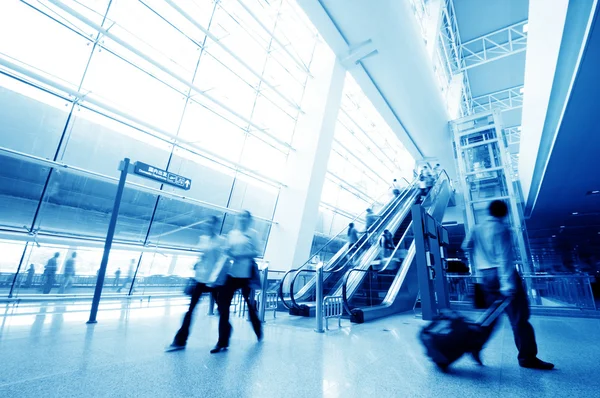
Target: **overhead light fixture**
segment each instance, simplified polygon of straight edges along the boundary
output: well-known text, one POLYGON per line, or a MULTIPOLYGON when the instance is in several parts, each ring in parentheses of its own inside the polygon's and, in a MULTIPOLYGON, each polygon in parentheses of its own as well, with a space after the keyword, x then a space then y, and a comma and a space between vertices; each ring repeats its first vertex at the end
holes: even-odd
POLYGON ((524 24, 522 29, 524 33, 527 33, 528 31, 528 23, 526 23, 524 24))
POLYGON ((576 212, 573 212, 572 215, 577 215, 580 213, 576 212))
POLYGON ((565 226, 560 226, 560 228, 565 228, 565 226))
POLYGON ((590 195, 596 195, 600 194, 600 190, 591 190, 593 191, 589 191, 585 194, 589 196, 590 195))
POLYGON ((556 235, 552 235, 553 238, 556 238, 556 235))

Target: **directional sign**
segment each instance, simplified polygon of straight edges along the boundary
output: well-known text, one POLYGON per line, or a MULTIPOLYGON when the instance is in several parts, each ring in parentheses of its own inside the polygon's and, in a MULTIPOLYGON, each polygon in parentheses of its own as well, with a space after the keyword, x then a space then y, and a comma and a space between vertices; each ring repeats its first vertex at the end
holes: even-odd
POLYGON ((189 190, 191 186, 191 179, 178 175, 138 161, 134 165, 134 174, 136 174, 162 183, 171 185, 185 190, 189 190))

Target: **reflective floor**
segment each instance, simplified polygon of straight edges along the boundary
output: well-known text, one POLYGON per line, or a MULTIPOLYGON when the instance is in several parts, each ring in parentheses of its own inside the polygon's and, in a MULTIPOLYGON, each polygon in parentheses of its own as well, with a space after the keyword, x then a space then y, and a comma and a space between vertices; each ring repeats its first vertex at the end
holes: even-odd
POLYGON ((206 315, 206 304, 199 309, 187 350, 167 354, 162 350, 171 340, 179 325, 185 306, 174 303, 170 306, 105 309, 99 313, 99 324, 85 325, 88 315, 84 312, 58 314, 59 309, 49 308, 36 315, 23 314, 0 319, 0 354, 2 361, 0 376, 0 397, 288 397, 528 397, 595 397, 600 389, 600 346, 598 339, 600 319, 535 317, 532 321, 537 333, 541 358, 557 363, 557 369, 549 373, 519 368, 511 332, 506 319, 484 352, 485 367, 478 367, 465 357, 455 364, 452 374, 441 374, 425 357, 416 335, 424 322, 409 314, 396 316, 368 324, 350 326, 345 320, 341 330, 318 334, 312 330, 314 319, 295 318, 279 313, 277 319, 268 314, 264 342, 257 343, 248 322, 232 314, 234 331, 230 349, 224 353, 214 355, 208 354, 217 339, 217 317, 206 315))

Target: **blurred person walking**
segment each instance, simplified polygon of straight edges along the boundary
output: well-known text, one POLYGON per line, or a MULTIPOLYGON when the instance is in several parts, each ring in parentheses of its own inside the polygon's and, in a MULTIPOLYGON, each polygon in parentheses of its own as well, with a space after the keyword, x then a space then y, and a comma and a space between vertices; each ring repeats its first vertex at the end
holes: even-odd
POLYGON ((45 278, 45 282, 43 288, 43 294, 49 294, 54 285, 56 279, 56 275, 58 267, 58 258, 60 257, 60 253, 56 252, 53 257, 49 259, 45 267, 44 274, 45 278))
POLYGON ((357 243, 359 239, 358 236, 358 232, 356 228, 354 223, 349 223, 347 233, 348 246, 347 257, 347 261, 351 261, 352 256, 353 256, 357 249, 357 243))
POLYGON ((66 261, 65 266, 63 273, 63 277, 64 279, 60 289, 59 290, 59 294, 64 294, 67 289, 70 289, 73 283, 74 277, 76 273, 75 268, 75 264, 77 253, 73 252, 70 258, 66 261))
POLYGON ((113 284, 114 287, 119 286, 120 281, 121 271, 120 266, 115 272, 115 278, 113 284))
POLYGON ((215 216, 211 216, 204 226, 204 230, 199 243, 199 249, 202 254, 199 260, 194 266, 194 270, 195 274, 194 278, 195 284, 191 291, 191 299, 189 307, 183 319, 182 325, 176 334, 172 343, 167 349, 167 351, 174 351, 184 349, 186 346, 190 331, 194 311, 203 293, 210 292, 214 290, 207 285, 211 282, 211 277, 215 268, 222 259, 224 250, 226 246, 226 239, 219 234, 220 222, 219 218, 215 216))
POLYGON ((128 269, 127 277, 125 279, 122 285, 122 286, 117 289, 117 293, 121 292, 121 290, 131 283, 131 290, 134 291, 133 286, 134 281, 133 280, 134 275, 135 271, 135 259, 131 259, 128 269))
MULTIPOLYGON (((511 231, 506 222, 508 214, 508 208, 505 202, 496 199, 490 204, 488 209, 490 217, 470 231, 462 245, 464 251, 471 253, 473 262, 477 274, 483 278, 483 289, 486 306, 490 307, 496 300, 506 297, 512 300, 504 311, 508 316, 513 331, 515 344, 518 350, 518 362, 521 367, 545 370, 553 369, 554 365, 537 358, 538 350, 534 330, 529 321, 530 311, 528 299, 523 280, 513 262, 513 239, 511 231)), ((484 332, 484 341, 488 340, 492 333, 497 322, 495 320, 484 332)), ((481 364, 480 351, 471 353, 475 360, 481 364)))
POLYGON ((34 264, 30 264, 30 265, 27 271, 27 275, 26 280, 24 286, 25 288, 29 288, 32 286, 33 280, 35 273, 35 268, 34 264))
POLYGON ((237 226, 227 235, 227 245, 226 254, 230 257, 231 262, 226 281, 223 287, 219 289, 217 301, 220 316, 219 323, 219 338, 217 344, 210 352, 218 353, 227 349, 232 331, 232 327, 229 322, 231 302, 236 291, 240 289, 247 306, 252 326, 258 340, 261 341, 263 336, 262 327, 250 296, 251 292, 251 280, 255 279, 258 268, 254 258, 259 254, 259 244, 257 231, 250 228, 252 223, 252 214, 245 210, 237 218, 237 226))

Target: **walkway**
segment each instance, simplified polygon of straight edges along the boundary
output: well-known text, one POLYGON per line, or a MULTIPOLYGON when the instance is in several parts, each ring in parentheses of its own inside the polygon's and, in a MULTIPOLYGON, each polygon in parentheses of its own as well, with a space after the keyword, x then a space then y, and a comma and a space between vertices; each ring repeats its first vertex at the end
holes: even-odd
POLYGON ((441 374, 424 356, 416 335, 423 322, 408 314, 396 316, 368 324, 350 326, 346 320, 342 330, 320 335, 312 331, 313 319, 291 318, 280 313, 276 321, 269 316, 263 343, 257 343, 248 322, 233 316, 234 334, 229 352, 214 355, 208 354, 216 340, 217 317, 205 317, 206 307, 199 312, 187 350, 173 353, 164 353, 163 348, 171 339, 178 326, 184 307, 176 305, 162 308, 104 311, 99 314, 100 323, 91 327, 85 324, 87 313, 56 315, 22 315, 5 318, 0 331, 0 354, 3 362, 0 377, 0 397, 255 397, 468 397, 595 397, 600 389, 600 345, 598 339, 600 319, 534 317, 533 324, 537 331, 542 358, 557 363, 557 371, 543 372, 518 368, 511 331, 505 320, 484 353, 485 368, 476 367, 469 358, 462 359, 455 365, 453 374, 441 374))

